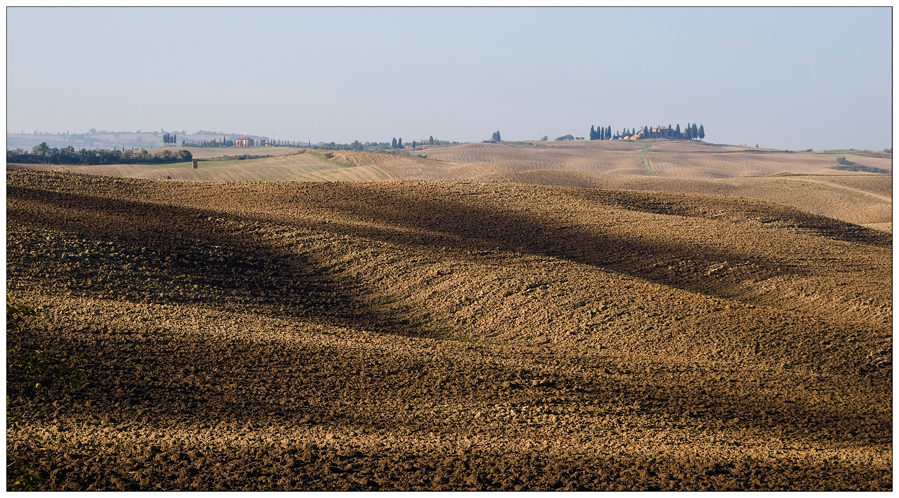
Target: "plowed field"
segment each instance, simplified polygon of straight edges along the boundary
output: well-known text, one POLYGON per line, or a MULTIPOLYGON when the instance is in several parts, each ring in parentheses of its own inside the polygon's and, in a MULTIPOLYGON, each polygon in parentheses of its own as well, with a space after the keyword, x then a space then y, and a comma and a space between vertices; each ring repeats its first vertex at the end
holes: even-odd
POLYGON ((316 183, 239 183, 155 181, 18 170, 7 170, 7 293, 37 306, 29 340, 55 358, 80 357, 90 382, 74 390, 47 383, 36 390, 16 365, 7 364, 8 411, 20 416, 19 430, 7 430, 7 454, 33 467, 40 490, 892 490, 892 235, 773 203, 726 195, 614 190, 458 180, 316 183))
POLYGON ((425 149, 424 154, 430 159, 475 163, 489 163, 515 167, 516 169, 535 170, 548 169, 570 171, 597 172, 619 174, 640 174, 642 168, 635 151, 638 147, 631 143, 618 142, 616 147, 603 148, 593 147, 527 147, 498 144, 468 144, 451 147, 442 147, 425 149))
MULTIPOLYGON (((42 171, 55 171, 128 178, 160 179, 198 181, 373 181, 389 179, 386 174, 374 167, 355 167, 302 152, 252 159, 223 159, 221 152, 214 158, 207 158, 198 162, 198 168, 194 169, 191 162, 153 165, 128 164, 112 165, 74 165, 18 164, 12 166, 18 168, 42 171)), ((206 150, 204 155, 211 155, 206 150)))

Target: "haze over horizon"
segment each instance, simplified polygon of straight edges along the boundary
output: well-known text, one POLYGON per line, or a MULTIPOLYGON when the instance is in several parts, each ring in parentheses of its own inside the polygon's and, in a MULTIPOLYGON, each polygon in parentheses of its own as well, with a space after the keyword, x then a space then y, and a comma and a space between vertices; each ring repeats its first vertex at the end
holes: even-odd
POLYGON ((708 8, 502 7, 331 8, 7 7, 7 131, 84 132, 91 128, 111 130, 217 130, 312 142, 390 141, 393 136, 408 142, 432 136, 441 140, 480 141, 499 130, 504 140, 529 140, 567 135, 587 137, 591 125, 621 129, 696 123, 705 126, 706 141, 785 149, 883 149, 892 146, 892 11, 890 7, 708 8))

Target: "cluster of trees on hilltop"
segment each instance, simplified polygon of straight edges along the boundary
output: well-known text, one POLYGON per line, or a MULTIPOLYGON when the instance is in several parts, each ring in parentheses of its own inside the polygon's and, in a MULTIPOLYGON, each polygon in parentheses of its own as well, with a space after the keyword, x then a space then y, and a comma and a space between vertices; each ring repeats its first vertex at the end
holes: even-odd
POLYGON ((693 140, 697 139, 701 140, 705 138, 705 131, 703 126, 695 123, 688 123, 682 132, 679 124, 673 129, 670 124, 666 127, 660 126, 652 128, 646 126, 641 130, 634 128, 629 130, 625 128, 620 132, 616 132, 613 134, 611 126, 597 128, 591 125, 589 136, 591 140, 634 139, 644 139, 649 138, 679 140, 693 140))
POLYGON ((60 148, 50 148, 45 142, 33 147, 32 152, 25 151, 20 148, 7 151, 7 163, 52 164, 91 165, 120 164, 155 164, 180 162, 193 160, 190 151, 182 150, 175 152, 167 150, 157 155, 152 155, 147 150, 133 151, 105 150, 107 149, 93 150, 82 149, 77 151, 71 146, 60 148))
POLYGON ((177 142, 177 135, 173 134, 165 133, 163 136, 163 140, 164 144, 168 145, 169 144, 176 144, 177 142))
MULTIPOLYGON (((402 138, 393 138, 390 143, 366 142, 364 145, 364 150, 370 150, 369 147, 376 148, 405 149, 406 146, 402 143, 402 138)), ((457 144, 460 142, 454 142, 437 140, 436 141, 432 134, 427 140, 417 141, 413 140, 411 146, 413 149, 419 146, 428 145, 438 145, 457 144)), ((497 137, 499 132, 495 132, 494 137, 497 137)))

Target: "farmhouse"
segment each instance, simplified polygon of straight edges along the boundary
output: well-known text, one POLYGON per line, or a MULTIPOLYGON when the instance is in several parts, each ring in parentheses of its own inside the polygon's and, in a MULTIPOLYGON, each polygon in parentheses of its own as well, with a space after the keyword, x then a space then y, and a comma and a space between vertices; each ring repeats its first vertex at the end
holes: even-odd
POLYGON ((635 135, 629 135, 623 136, 618 139, 623 140, 634 140, 646 138, 651 138, 654 136, 664 135, 668 135, 669 127, 657 127, 655 128, 649 128, 650 133, 649 137, 647 137, 645 132, 641 129, 636 131, 635 135))
POLYGON ((235 140, 235 146, 238 147, 250 147, 254 146, 254 140, 253 138, 245 137, 240 137, 235 140))

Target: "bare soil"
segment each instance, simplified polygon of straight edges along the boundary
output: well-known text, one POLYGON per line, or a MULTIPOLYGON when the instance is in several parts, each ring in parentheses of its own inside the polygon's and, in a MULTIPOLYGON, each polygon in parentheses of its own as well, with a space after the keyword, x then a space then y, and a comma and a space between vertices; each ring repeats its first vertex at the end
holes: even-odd
POLYGON ((892 490, 892 234, 770 202, 726 195, 599 189, 467 180, 315 183, 166 182, 7 169, 7 291, 15 300, 35 303, 39 315, 28 326, 53 356, 83 358, 90 383, 75 390, 49 385, 34 389, 15 366, 7 366, 8 410, 22 417, 18 430, 7 429, 7 454, 36 466, 40 490, 892 490))

